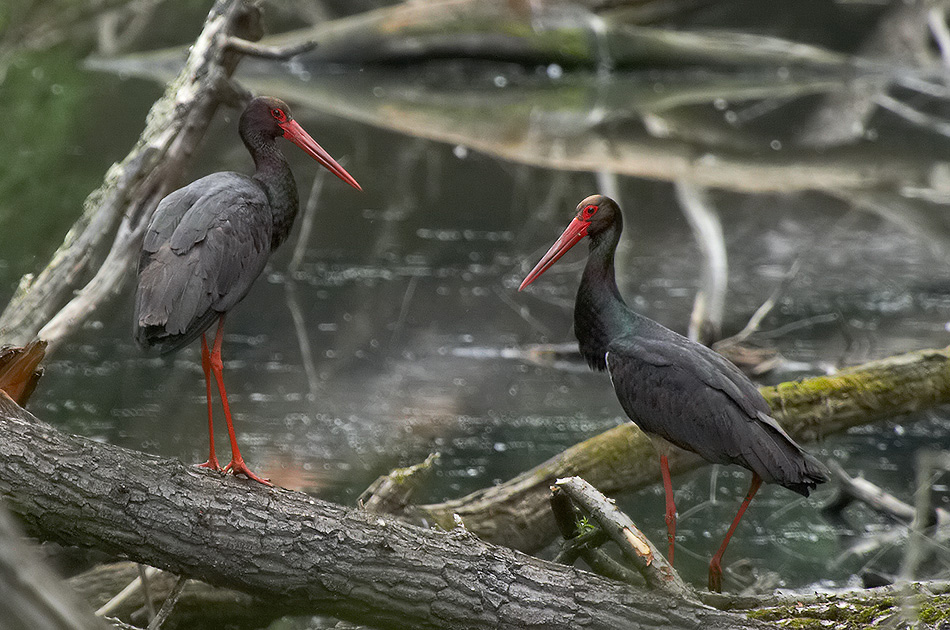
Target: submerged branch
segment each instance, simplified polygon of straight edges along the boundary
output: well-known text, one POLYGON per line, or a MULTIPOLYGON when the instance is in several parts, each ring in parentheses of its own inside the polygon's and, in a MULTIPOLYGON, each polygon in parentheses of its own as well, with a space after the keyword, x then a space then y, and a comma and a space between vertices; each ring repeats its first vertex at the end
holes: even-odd
POLYGON ((533 3, 514 3, 507 0, 439 0, 422 3, 404 2, 327 22, 270 38, 269 42, 289 43, 305 40, 317 41, 319 47, 303 61, 314 63, 381 64, 418 62, 441 58, 485 59, 528 64, 558 63, 566 67, 602 69, 699 64, 784 67, 798 66, 816 70, 868 69, 898 72, 887 65, 822 48, 779 38, 746 33, 708 31, 688 31, 632 25, 615 18, 616 14, 601 16, 578 3, 555 0, 533 3))

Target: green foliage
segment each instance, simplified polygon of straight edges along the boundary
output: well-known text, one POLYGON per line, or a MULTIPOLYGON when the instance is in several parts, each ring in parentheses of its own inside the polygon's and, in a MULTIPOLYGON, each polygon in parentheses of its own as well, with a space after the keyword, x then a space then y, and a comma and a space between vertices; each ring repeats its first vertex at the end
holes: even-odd
POLYGON ((577 520, 576 527, 578 534, 584 534, 595 529, 596 527, 589 519, 587 515, 581 517, 577 520))
POLYGON ((918 610, 918 616, 921 622, 937 627, 950 621, 950 595, 941 595, 927 600, 918 610))
MULTIPOLYGON (((18 235, 17 239, 5 240, 3 258, 23 264, 34 255, 45 256, 62 238, 64 228, 80 213, 83 198, 98 184, 102 174, 70 167, 79 161, 78 153, 95 149, 91 147, 81 148, 82 120, 87 114, 84 105, 89 102, 89 78, 77 67, 74 52, 62 46, 41 52, 17 53, 0 88, 0 110, 3 114, 3 123, 0 127, 0 166, 0 233, 18 235)), ((14 276, 25 269, 13 269, 14 276)))
POLYGON ((72 179, 58 167, 64 152, 71 151, 77 140, 77 122, 84 114, 82 105, 87 99, 87 82, 75 64, 71 51, 58 48, 46 52, 21 54, 11 67, 0 91, 0 109, 4 114, 4 124, 0 126, 0 146, 5 147, 4 167, 0 172, 0 219, 5 219, 11 211, 49 207, 62 197, 60 188, 72 179))

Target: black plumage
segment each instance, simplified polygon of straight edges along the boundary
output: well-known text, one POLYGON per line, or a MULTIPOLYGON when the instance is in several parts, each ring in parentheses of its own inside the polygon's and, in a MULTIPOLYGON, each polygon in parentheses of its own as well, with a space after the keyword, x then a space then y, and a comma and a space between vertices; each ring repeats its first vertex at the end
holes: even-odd
POLYGON ((261 97, 251 100, 240 118, 239 133, 256 166, 253 176, 230 172, 212 173, 168 195, 158 205, 145 234, 139 265, 133 320, 133 337, 142 348, 158 348, 161 353, 173 352, 201 336, 203 365, 208 401, 210 455, 203 467, 221 470, 214 451, 210 374, 214 373, 224 409, 232 450, 232 460, 223 470, 243 474, 262 483, 268 483, 248 470, 237 446, 222 375, 220 352, 225 314, 246 296, 271 254, 288 237, 298 210, 298 194, 293 175, 275 139, 285 137, 354 188, 361 189, 354 179, 296 123, 286 103, 275 98, 261 97), (219 325, 210 351, 204 333, 216 320, 219 325))
MULTIPOLYGON (((829 479, 826 467, 796 444, 771 416, 769 406, 754 384, 734 365, 711 349, 692 341, 631 310, 622 299, 615 280, 614 255, 622 230, 622 214, 614 200, 596 194, 579 203, 575 219, 521 285, 523 289, 586 235, 590 240, 590 251, 575 303, 574 326, 581 352, 593 370, 607 370, 624 412, 647 434, 693 452, 710 462, 741 465, 754 473, 753 486, 740 515, 761 481, 776 483, 806 496, 816 485, 829 479)), ((666 448, 659 442, 667 499, 671 559, 675 517, 666 459, 666 448)), ((732 529, 716 558, 717 567, 732 529)))

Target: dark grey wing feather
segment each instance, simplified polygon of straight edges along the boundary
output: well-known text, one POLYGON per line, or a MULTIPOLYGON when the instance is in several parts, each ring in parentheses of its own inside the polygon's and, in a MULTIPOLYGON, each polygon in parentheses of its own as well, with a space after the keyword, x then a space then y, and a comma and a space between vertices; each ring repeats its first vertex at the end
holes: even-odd
POLYGON ((155 253, 161 245, 167 242, 185 215, 207 192, 204 183, 207 178, 203 178, 171 193, 162 199, 152 216, 143 241, 143 253, 155 253))
POLYGON ((714 352, 656 324, 656 329, 642 329, 636 334, 615 339, 608 348, 606 363, 617 395, 627 415, 646 432, 655 434, 682 448, 695 452, 709 462, 738 464, 758 474, 766 483, 777 483, 807 496, 809 490, 828 478, 824 466, 807 454, 787 435, 770 415, 768 405, 755 386, 736 367, 714 352))
POLYGON ((143 247, 135 305, 134 335, 142 347, 158 346, 165 352, 173 351, 198 337, 221 314, 228 310, 244 297, 264 267, 270 254, 272 222, 266 195, 253 179, 234 173, 218 173, 202 179, 166 197, 160 205, 149 227, 143 247))

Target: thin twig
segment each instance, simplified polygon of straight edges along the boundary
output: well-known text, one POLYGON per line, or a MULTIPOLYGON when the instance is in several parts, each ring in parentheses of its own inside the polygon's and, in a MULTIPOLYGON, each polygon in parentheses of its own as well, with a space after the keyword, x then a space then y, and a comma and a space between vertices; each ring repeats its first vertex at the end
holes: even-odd
POLYGON ((301 265, 309 243, 322 190, 328 172, 320 168, 315 175, 304 211, 300 221, 300 228, 291 260, 288 266, 288 274, 292 276, 298 271, 301 265))
POLYGON ((311 397, 315 400, 319 390, 319 380, 307 332, 305 319, 297 297, 295 277, 302 264, 315 220, 316 212, 326 173, 322 170, 318 170, 313 182, 301 222, 301 228, 297 238, 293 254, 287 269, 286 278, 284 285, 285 289, 287 306, 292 318, 303 364, 309 387, 311 397))
POLYGON ((409 306, 411 302, 418 284, 419 278, 418 274, 410 277, 399 311, 390 338, 390 346, 392 347, 403 327, 408 313, 409 306))
POLYGON ((139 563, 138 562, 137 568, 141 582, 142 590, 149 621, 153 620, 156 616, 156 612, 153 599, 150 592, 149 581, 145 566, 139 563))
POLYGON ((875 96, 874 101, 881 107, 914 124, 940 135, 950 137, 950 121, 924 112, 910 106, 884 93, 875 96))
MULTIPOLYGON (((836 462, 828 462, 830 471, 838 483, 839 496, 834 499, 822 511, 834 511, 841 510, 854 500, 865 504, 875 511, 892 517, 901 523, 908 524, 912 522, 916 515, 914 507, 892 495, 873 483, 861 477, 852 477, 836 462)), ((950 513, 939 508, 933 508, 927 517, 927 526, 937 523, 950 524, 950 513)))
POLYGON ((509 307, 516 313, 537 332, 548 337, 552 336, 551 329, 538 319, 532 316, 528 308, 515 302, 510 295, 508 291, 504 291, 494 286, 493 291, 501 301, 509 307))
POLYGON ((164 602, 157 614, 148 625, 147 630, 159 630, 172 612, 183 590, 188 578, 183 575, 179 576, 172 590, 164 602))
MULTIPOLYGON (((135 579, 121 591, 97 610, 95 614, 103 617, 108 615, 127 599, 140 590, 142 582, 140 576, 135 579)), ((148 567, 145 571, 145 575, 149 577, 153 576, 160 571, 153 567, 148 567)))
POLYGON ((722 345, 740 343, 745 340, 752 334, 757 331, 762 321, 773 308, 777 304, 778 300, 789 284, 797 275, 801 267, 801 259, 800 257, 795 260, 790 268, 786 272, 767 300, 757 309, 743 329, 736 334, 720 341, 722 345))

